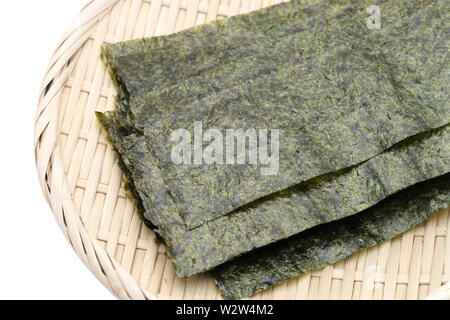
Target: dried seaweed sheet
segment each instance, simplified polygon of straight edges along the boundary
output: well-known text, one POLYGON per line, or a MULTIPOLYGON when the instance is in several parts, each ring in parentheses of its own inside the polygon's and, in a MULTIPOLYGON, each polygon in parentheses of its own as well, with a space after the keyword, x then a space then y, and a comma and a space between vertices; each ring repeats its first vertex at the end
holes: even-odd
POLYGON ((118 129, 113 117, 98 114, 131 175, 144 207, 146 218, 159 228, 158 232, 166 242, 169 254, 174 262, 177 273, 182 276, 189 276, 212 268, 232 258, 254 249, 288 237, 315 226, 354 214, 371 206, 393 193, 416 183, 448 172, 450 167, 450 130, 449 126, 413 137, 360 165, 328 175, 322 176, 251 204, 192 230, 186 228, 177 207, 162 206, 168 210, 152 211, 157 201, 169 198, 164 196, 166 189, 155 190, 154 186, 162 179, 162 173, 153 167, 154 157, 145 146, 145 139, 135 134, 118 129))
POLYGON ((425 220, 433 213, 446 208, 450 205, 450 174, 418 184, 388 198, 367 210, 347 218, 313 228, 290 238, 252 252, 246 255, 219 267, 212 272, 224 297, 228 299, 240 299, 254 294, 276 284, 303 274, 318 270, 328 264, 332 264, 361 250, 397 236, 425 220))
MULTIPOLYGON (((276 5, 246 14, 237 16, 188 29, 172 35, 127 41, 104 46, 102 54, 115 81, 126 93, 137 96, 142 88, 155 90, 164 86, 213 69, 218 65, 243 58, 260 51, 261 46, 268 48, 276 44, 274 40, 287 37, 300 30, 295 23, 300 21, 296 17, 308 4, 317 2, 317 0, 296 0, 276 5)), ((311 6, 308 10, 315 10, 311 6)))
MULTIPOLYGON (((304 7, 308 4, 318 2, 317 0, 297 0, 289 3, 284 3, 247 14, 203 25, 172 35, 121 42, 103 47, 102 57, 118 89, 120 101, 116 110, 132 126, 128 103, 130 95, 134 98, 163 90, 167 93, 167 88, 171 88, 177 83, 188 81, 174 92, 178 98, 188 89, 187 95, 199 97, 202 90, 206 91, 222 89, 236 80, 236 76, 240 77, 267 73, 274 68, 259 67, 252 54, 260 53, 263 46, 266 59, 278 57, 284 58, 278 53, 308 28, 307 36, 315 25, 322 27, 327 26, 327 19, 323 16, 312 21, 297 18, 301 15, 312 16, 324 11, 324 4, 304 7), (221 85, 216 85, 203 78, 205 74, 215 77, 219 74, 221 85), (235 72, 237 64, 247 67, 248 74, 241 69, 238 76, 235 72), (268 48, 272 48, 271 52, 277 54, 268 55, 268 48), (231 71, 232 78, 226 75, 231 71), (218 70, 224 63, 226 67, 218 70), (194 77, 197 83, 191 83, 194 77), (173 50, 178 51, 174 55, 173 50)), ((259 54, 258 61, 263 58, 259 54)))
MULTIPOLYGON (((226 217, 220 218, 200 226, 190 232, 186 225, 186 211, 178 209, 179 203, 171 202, 171 195, 165 186, 167 176, 159 170, 160 163, 155 154, 155 148, 148 150, 148 141, 132 128, 124 128, 121 134, 126 136, 122 139, 119 135, 116 144, 118 150, 122 149, 125 165, 131 173, 133 181, 146 208, 146 215, 160 228, 160 232, 168 243, 169 251, 175 261, 178 272, 182 275, 189 275, 212 267, 233 257, 257 247, 285 237, 293 230, 297 232, 303 230, 294 230, 295 225, 291 227, 288 220, 279 223, 280 216, 276 216, 276 212, 269 210, 267 216, 264 216, 265 210, 260 210, 260 204, 256 203, 235 212, 226 217), (255 216, 261 219, 251 220, 246 218, 255 216), (246 228, 246 234, 241 233, 242 228, 246 228), (146 165, 142 166, 142 159, 145 159, 146 165), (133 179, 133 174, 141 179, 133 179), (227 232, 229 223, 231 232, 227 232), (161 186, 154 188, 154 183, 161 186), (160 207, 164 210, 154 210, 160 207), (243 247, 239 248, 242 241, 243 247)), ((430 88, 430 79, 426 78, 422 83, 422 65, 430 60, 423 59, 424 55, 412 55, 411 64, 399 67, 395 64, 389 65, 396 72, 386 73, 381 73, 381 77, 389 78, 391 87, 397 89, 396 96, 399 101, 408 107, 420 105, 424 111, 425 116, 433 116, 433 107, 429 107, 428 103, 440 98, 444 103, 437 106, 445 106, 445 101, 442 96, 446 94, 445 83, 439 83, 444 73, 438 73, 446 67, 444 54, 433 67, 433 72, 437 69, 437 77, 434 84, 441 92, 431 92, 431 96, 425 96, 428 92, 422 92, 424 88, 430 88), (423 87, 416 87, 418 94, 403 85, 409 81, 411 85, 418 84, 423 85, 423 87), (412 72, 409 68, 418 66, 419 72, 412 72)), ((379 54, 378 47, 373 47, 377 49, 370 53, 375 59, 368 62, 379 63, 386 69, 385 62, 400 61, 395 53, 380 51, 384 54, 379 54)), ((313 222, 307 221, 303 224, 303 228, 309 228, 308 222, 311 226, 337 218, 328 216, 312 217, 313 222)), ((298 218, 302 216, 301 210, 293 206, 292 217, 298 218), (295 213, 299 214, 295 217, 295 213)), ((445 53, 444 47, 439 47, 440 43, 435 36, 433 43, 439 44, 435 49, 445 53)), ((136 102, 123 99, 119 103, 124 103, 125 107, 136 102)), ((194 216, 188 225, 194 226, 199 223, 194 216)), ((264 199, 264 203, 276 200, 277 195, 264 199)), ((289 211, 289 206, 280 205, 276 210, 284 210, 289 211)), ((348 208, 339 213, 345 215, 352 214, 348 208)), ((363 53, 369 47, 358 45, 363 53)), ((378 195, 381 199, 387 195, 380 192, 378 195)), ((111 136, 115 136, 114 130, 109 130, 111 136)), ((366 204, 372 201, 380 201, 373 197, 366 204)), ((401 38, 407 44, 409 38, 401 38)), ((215 98, 205 94, 206 99, 215 98)), ((421 117, 414 119, 421 123, 421 117)), ((327 181, 321 177, 318 182, 327 181)), ((139 109, 134 109, 135 113, 138 114, 139 109)), ((390 192, 395 192, 395 186, 390 192)), ((430 17, 426 13, 423 17, 430 17)), ((159 110, 166 113, 168 110, 159 110)), ((301 219, 296 225, 301 224, 301 219)), ((341 36, 347 36, 344 32, 341 36)), ((424 52, 422 47, 420 54, 424 52)), ((221 97, 226 97, 223 93, 221 97)), ((286 191, 292 191, 294 188, 286 191)))
MULTIPOLYGON (((401 2, 404 7, 397 8, 382 7, 383 12, 396 12, 389 19, 405 21, 403 28, 413 23, 414 28, 407 34, 391 38, 400 28, 385 28, 375 35, 368 33, 358 20, 365 16, 362 9, 333 25, 338 27, 315 32, 313 36, 292 42, 294 48, 309 48, 307 53, 297 54, 302 59, 296 59, 294 50, 287 60, 290 67, 274 73, 267 73, 260 67, 254 68, 261 71, 256 78, 215 94, 207 94, 200 99, 193 99, 196 88, 200 88, 213 78, 219 86, 220 73, 188 80, 185 85, 145 99, 131 102, 136 126, 146 134, 149 144, 157 159, 156 163, 163 171, 163 183, 167 185, 172 198, 156 202, 160 205, 173 201, 180 209, 186 225, 193 228, 227 213, 251 201, 319 175, 353 165, 378 153, 409 135, 448 123, 450 119, 448 92, 448 56, 445 44, 446 29, 437 27, 443 20, 438 8, 425 7, 411 14, 409 6, 401 2), (224 130, 228 128, 281 128, 280 155, 280 170, 277 176, 260 176, 260 166, 223 166, 219 165, 179 166, 173 163, 170 156, 173 145, 169 134, 176 128, 189 128, 195 120, 203 120, 204 131, 211 127, 224 130), (415 49, 417 39, 425 34, 433 35, 419 49, 415 49), (403 61, 403 50, 409 50, 408 61, 403 61), (354 45, 341 48, 346 41, 354 45), (266 88, 266 92, 260 92, 260 88, 266 88), (418 16, 423 23, 417 23, 418 16), (341 71, 332 73, 328 70, 341 71), (272 106, 283 106, 276 109, 272 106)), ((342 12, 355 6, 343 7, 336 12, 342 12)), ((155 212, 165 208, 155 207, 155 212)), ((265 60, 270 55, 261 55, 265 60)))
MULTIPOLYGON (((231 62, 219 56, 224 52, 223 46, 234 45, 235 49, 228 54, 238 66, 239 61, 244 68, 249 62, 241 56, 242 52, 250 51, 260 53, 270 52, 275 58, 282 58, 286 53, 286 49, 296 49, 299 55, 306 48, 301 46, 304 37, 317 33, 319 29, 327 26, 333 21, 329 17, 336 19, 333 15, 339 15, 338 19, 356 18, 354 10, 351 6, 342 5, 342 1, 295 1, 283 4, 245 15, 228 19, 185 31, 189 36, 183 32, 169 36, 147 39, 134 40, 106 46, 104 50, 105 61, 112 72, 113 78, 130 86, 129 90, 135 97, 138 91, 150 92, 161 88, 154 77, 163 77, 162 87, 170 87, 173 82, 189 79, 194 74, 196 79, 202 72, 198 70, 192 72, 191 76, 186 75, 185 68, 204 68, 206 64, 215 72, 218 66, 226 65, 231 62), (188 42, 175 46, 176 54, 171 54, 174 61, 170 60, 171 53, 164 47, 162 51, 150 50, 159 47, 167 39, 188 42), (184 61, 180 65, 178 60, 183 56, 181 51, 187 51, 189 56, 200 59, 196 64, 191 61, 184 61), (212 63, 204 60, 199 48, 206 52, 209 58, 218 58, 212 63), (252 42, 252 37, 255 32, 259 33, 265 37, 252 42), (145 68, 162 68, 166 67, 171 68, 169 72, 145 68), (241 20, 242 25, 236 28, 235 20, 241 20), (224 35, 220 32, 228 32, 232 35, 224 35), (278 35, 279 28, 285 32, 278 35), (280 20, 274 23, 273 16, 280 20), (226 26, 217 26, 227 21, 226 26), (326 10, 331 6, 334 10, 326 10), (345 10, 349 10, 350 14, 346 14, 345 10), (297 49, 292 42, 297 43, 297 49), (140 87, 134 91, 133 87, 140 87), (311 3, 315 5, 305 6, 311 3), (250 50, 251 45, 255 47, 250 50)), ((410 6, 401 3, 400 7, 394 2, 383 3, 383 12, 388 12, 395 6, 395 10, 410 15, 416 3, 410 1, 410 6)), ((393 24, 397 20, 392 16, 383 16, 386 25, 393 24)), ((420 21, 417 17, 412 17, 404 26, 394 26, 401 33, 411 20, 420 21)), ((426 30, 422 30, 421 36, 431 34, 426 30)), ((420 6, 424 7, 428 4, 420 2, 420 6)), ((363 3, 362 8, 372 3, 363 3)), ((436 27, 427 21, 430 28, 436 27)), ((442 2, 436 6, 442 7, 442 2)), ((361 25, 361 31, 366 28, 361 25)), ((337 20, 344 23, 346 20, 337 20)), ((382 31, 376 31, 377 35, 382 31)), ((251 63, 257 68, 257 64, 251 63)), ((407 47, 405 51, 410 51, 407 47)), ((227 80, 226 76, 222 79, 227 80)))

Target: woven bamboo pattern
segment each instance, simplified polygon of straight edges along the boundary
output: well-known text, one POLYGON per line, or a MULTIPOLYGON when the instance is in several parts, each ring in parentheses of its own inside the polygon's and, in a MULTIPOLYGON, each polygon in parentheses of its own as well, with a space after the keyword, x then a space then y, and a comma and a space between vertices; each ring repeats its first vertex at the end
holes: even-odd
MULTIPOLYGON (((127 199, 124 190, 124 177, 117 164, 117 159, 95 117, 95 111, 113 110, 115 93, 111 80, 99 58, 101 45, 129 39, 169 34, 196 25, 273 5, 282 1, 270 0, 91 0, 84 7, 62 38, 52 58, 42 84, 35 126, 35 154, 40 183, 57 221, 76 253, 103 284, 120 299, 222 299, 210 275, 201 275, 187 279, 177 277, 170 261, 166 258, 164 245, 156 242, 154 233, 143 225, 137 214, 133 202, 127 199)), ((423 224, 390 241, 363 251, 322 270, 288 281, 255 296, 250 299, 421 299, 427 296, 431 299, 450 299, 450 229, 449 208, 434 215, 423 224)))

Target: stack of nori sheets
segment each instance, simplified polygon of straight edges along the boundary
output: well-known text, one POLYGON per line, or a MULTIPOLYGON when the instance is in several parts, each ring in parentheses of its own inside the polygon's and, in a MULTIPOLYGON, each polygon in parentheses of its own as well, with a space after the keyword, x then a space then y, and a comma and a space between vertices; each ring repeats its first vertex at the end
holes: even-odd
MULTIPOLYGON (((365 248, 392 238, 422 222, 433 213, 450 205, 450 154, 449 53, 450 9, 446 0, 429 1, 399 0, 394 1, 297 0, 219 21, 168 36, 124 42, 103 47, 103 59, 118 89, 116 111, 97 114, 119 156, 133 195, 148 226, 154 228, 164 242, 178 274, 184 277, 211 270, 225 298, 242 298, 301 274, 317 270, 365 248), (201 121, 203 133, 210 128, 225 135, 227 129, 279 129, 279 166, 277 174, 263 174, 264 166, 257 163, 227 165, 220 162, 177 164, 170 158, 175 144, 171 136, 176 129, 185 128, 195 137, 194 123, 201 121), (366 27, 368 15, 366 8, 375 4, 380 8, 382 23, 380 30, 366 27)), ((208 148, 208 142, 193 142, 189 152, 208 148)), ((271 144, 275 139, 273 134, 267 142, 271 144)))

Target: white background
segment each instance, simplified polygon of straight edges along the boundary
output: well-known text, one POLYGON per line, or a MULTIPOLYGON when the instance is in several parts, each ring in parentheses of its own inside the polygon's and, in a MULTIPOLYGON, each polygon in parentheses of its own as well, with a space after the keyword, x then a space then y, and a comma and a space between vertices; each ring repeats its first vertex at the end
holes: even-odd
POLYGON ((82 7, 86 0, 2 0, 0 4, 0 30, 1 34, 0 51, 0 169, 0 291, 0 299, 113 299, 113 297, 89 271, 75 254, 58 227, 40 189, 34 163, 33 140, 34 122, 39 88, 49 60, 62 34, 82 7))

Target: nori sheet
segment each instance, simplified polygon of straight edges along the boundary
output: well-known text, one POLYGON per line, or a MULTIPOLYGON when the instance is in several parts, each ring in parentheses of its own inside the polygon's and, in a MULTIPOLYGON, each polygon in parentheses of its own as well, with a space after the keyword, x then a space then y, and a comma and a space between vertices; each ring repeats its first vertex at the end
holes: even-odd
POLYGON ((212 268, 230 259, 257 248, 288 237, 315 226, 357 213, 375 204, 386 197, 415 183, 447 173, 450 168, 450 126, 410 138, 381 154, 357 166, 317 178, 258 201, 192 230, 187 230, 182 216, 176 206, 158 206, 167 209, 154 211, 157 202, 168 198, 167 189, 161 188, 162 173, 154 165, 154 157, 146 147, 145 138, 134 133, 121 131, 113 116, 107 117, 102 114, 97 114, 131 174, 145 210, 145 217, 159 228, 158 232, 166 242, 168 253, 174 262, 177 273, 181 276, 189 276, 212 268))
MULTIPOLYGON (((204 89, 208 92, 225 88, 230 81, 235 82, 224 73, 228 71, 235 72, 236 69, 228 64, 238 62, 242 67, 249 66, 251 61, 255 62, 251 56, 256 53, 261 53, 261 47, 264 46, 264 52, 273 47, 280 49, 289 45, 289 41, 294 40, 300 33, 312 28, 316 25, 323 27, 328 24, 325 17, 305 23, 307 19, 298 19, 299 14, 310 16, 324 10, 324 5, 319 5, 304 7, 308 4, 318 2, 318 0, 296 0, 289 3, 284 3, 247 14, 213 22, 186 30, 176 34, 165 36, 126 41, 104 46, 102 52, 102 58, 114 82, 118 88, 119 102, 115 110, 121 115, 121 121, 127 120, 129 126, 133 126, 131 113, 129 109, 128 102, 130 95, 134 98, 163 90, 167 93, 168 88, 173 88, 174 84, 195 79, 198 83, 186 83, 174 92, 178 97, 187 90, 189 95, 200 96, 200 90, 204 89), (221 85, 216 85, 203 79, 204 75, 216 75, 221 72, 221 85), (226 68, 220 70, 216 69, 225 64, 226 68), (175 55, 172 50, 177 50, 175 55)), ((268 73, 268 68, 261 70, 256 63, 252 63, 251 74, 268 73)), ((266 58, 280 57, 279 53, 269 57, 266 53, 266 58)), ((243 69, 239 76, 247 75, 243 69)))
MULTIPOLYGON (((382 11, 387 21, 402 21, 401 26, 383 27, 380 32, 363 28, 361 18, 367 18, 365 3, 332 8, 337 22, 323 30, 319 28, 309 36, 291 39, 291 51, 287 51, 285 65, 291 68, 277 70, 277 63, 272 69, 263 63, 255 64, 256 78, 224 90, 219 88, 221 72, 186 80, 182 85, 144 99, 130 102, 137 128, 144 131, 148 138, 149 146, 155 154, 159 168, 163 170, 163 183, 169 186, 171 198, 159 201, 160 206, 172 200, 179 208, 188 228, 194 228, 259 198, 319 175, 353 165, 373 156, 395 143, 410 135, 446 124, 450 119, 450 110, 448 92, 448 47, 445 43, 448 36, 448 29, 439 27, 445 20, 438 5, 432 7, 423 5, 421 10, 410 11, 415 4, 410 2, 383 3, 382 11), (275 176, 260 176, 260 166, 223 166, 219 165, 181 166, 175 165, 170 158, 172 144, 170 138, 171 129, 188 128, 194 121, 203 119, 204 128, 281 128, 280 173, 275 176), (201 89, 210 79, 215 79, 209 90, 201 89), (416 41, 423 39, 427 35, 418 50, 416 41), (408 33, 396 34, 409 26, 408 33), (347 42, 353 44, 343 48, 342 44, 347 42), (293 49, 308 49, 298 53, 293 49), (405 61, 404 49, 409 53, 405 61)), ((280 55, 270 53, 250 58, 261 62, 280 55)), ((225 65, 218 70, 228 70, 228 75, 233 75, 234 66, 225 65)), ((312 22, 319 20, 317 11, 304 10, 313 16, 312 22)), ((242 74, 247 75, 250 68, 244 63, 242 74)), ((300 15, 302 21, 306 26, 311 21, 300 15)), ((231 76, 230 84, 241 78, 231 76)), ((144 82, 141 76, 135 76, 140 82, 144 82)))
MULTIPOLYGON (((276 45, 276 39, 283 39, 303 29, 296 27, 296 23, 302 23, 297 17, 308 4, 317 2, 317 0, 295 0, 288 3, 283 3, 259 10, 198 26, 170 35, 121 42, 103 47, 102 55, 117 85, 121 85, 121 90, 136 97, 142 89, 146 91, 150 89, 155 90, 188 78, 214 69, 219 65, 244 58, 259 52, 262 46, 266 48, 276 45)), ((310 11, 315 10, 311 6, 310 11)))
POLYGON ((235 260, 218 267, 212 273, 225 299, 238 299, 253 295, 269 287, 297 276, 318 270, 328 264, 332 264, 361 250, 395 237, 427 219, 433 213, 446 208, 450 205, 450 174, 418 184, 388 198, 367 210, 347 218, 316 227, 292 237, 252 252, 235 260))
MULTIPOLYGON (((236 49, 228 53, 235 63, 241 61, 244 67, 247 63, 245 59, 241 60, 239 54, 243 52, 250 51, 259 53, 268 51, 286 53, 280 51, 282 46, 294 48, 292 41, 302 41, 302 37, 316 33, 319 28, 330 25, 329 14, 338 15, 338 19, 348 18, 348 14, 341 15, 347 8, 351 16, 355 16, 354 8, 350 7, 344 8, 350 2, 334 1, 311 0, 307 1, 295 1, 278 5, 245 15, 230 18, 184 31, 180 33, 161 37, 128 41, 106 46, 103 56, 108 67, 112 72, 113 78, 132 87, 138 86, 140 90, 146 93, 161 88, 153 77, 164 77, 161 87, 171 87, 173 82, 172 76, 176 81, 186 80, 185 68, 204 68, 207 64, 214 72, 217 67, 231 62, 221 57, 213 63, 205 61, 199 49, 206 51, 208 58, 217 58, 224 52, 223 46, 234 45, 236 49), (177 40, 188 43, 171 47, 177 54, 172 53, 163 45, 177 40), (180 53, 186 51, 191 58, 200 59, 197 64, 189 60, 177 65, 177 60, 187 58, 180 53), (145 68, 163 68, 167 66, 171 71, 151 70, 145 68), (257 41, 252 41, 255 32, 262 38, 257 41), (284 33, 278 34, 280 27, 284 33), (325 10, 331 6, 334 10, 325 10), (162 46, 162 50, 153 50, 162 46), (274 24, 273 17, 277 19, 274 24)), ((403 32, 402 28, 408 28, 408 24, 399 26, 394 17, 383 17, 384 24, 395 24, 397 31, 403 32)), ((410 6, 403 5, 395 10, 404 10, 408 15, 417 3, 410 1, 410 6)), ((393 10, 389 6, 398 6, 395 2, 383 3, 383 16, 386 9, 393 10)), ((193 72, 196 78, 203 73, 197 70, 193 72)), ((297 45, 299 55, 305 48, 297 45)), ((418 2, 419 6, 425 7, 428 3, 418 2)), ((425 18, 420 16, 413 18, 418 21, 425 18)), ((131 93, 137 94, 136 90, 130 89, 131 93)), ((367 2, 363 5, 374 4, 373 2, 367 2)), ((385 30, 375 30, 377 34, 385 30)), ((442 3, 437 6, 442 8, 442 3)))

